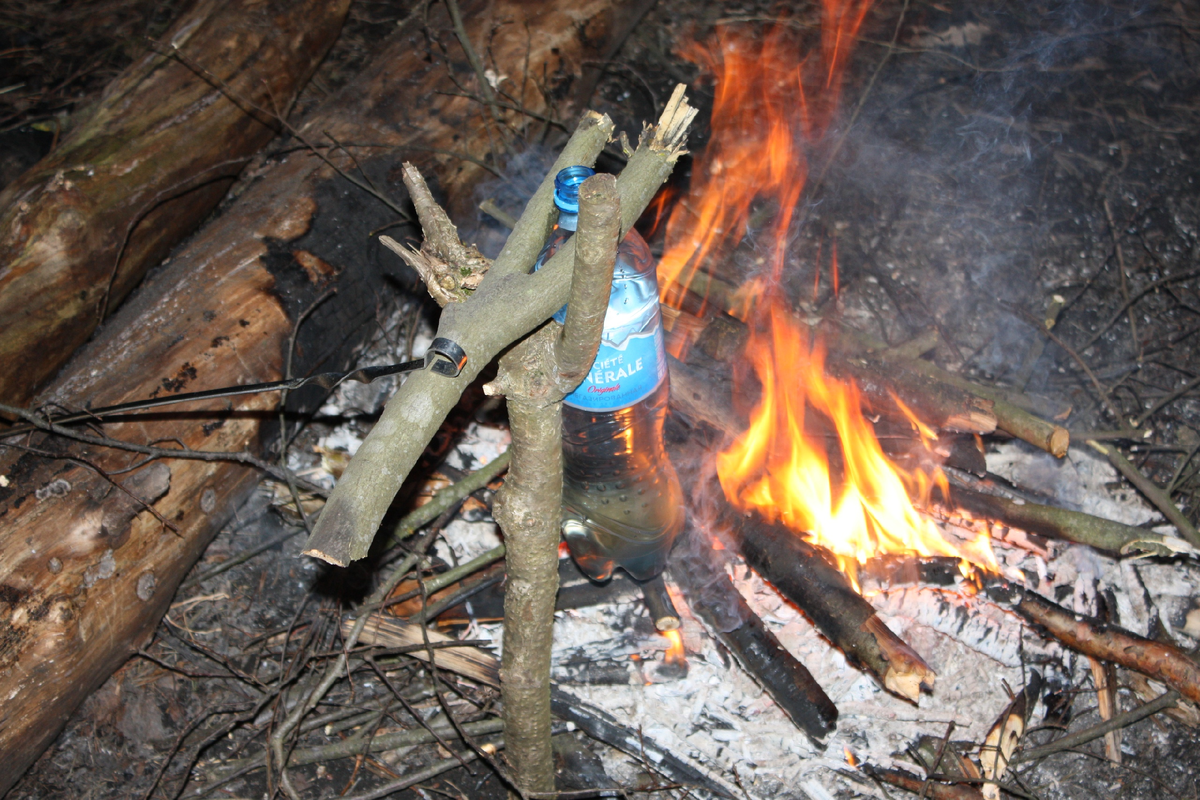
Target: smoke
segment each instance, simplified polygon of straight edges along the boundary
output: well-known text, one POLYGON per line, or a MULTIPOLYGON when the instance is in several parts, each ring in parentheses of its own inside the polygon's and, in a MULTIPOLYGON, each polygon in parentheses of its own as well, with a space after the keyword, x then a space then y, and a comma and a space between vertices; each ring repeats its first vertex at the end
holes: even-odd
POLYGON ((519 218, 526 204, 553 165, 558 151, 549 147, 531 143, 522 145, 522 149, 511 154, 500 168, 502 177, 480 183, 475 192, 476 218, 463 223, 462 237, 467 241, 473 241, 486 257, 496 258, 509 234, 509 228, 478 208, 484 201, 489 201, 514 218, 519 218))

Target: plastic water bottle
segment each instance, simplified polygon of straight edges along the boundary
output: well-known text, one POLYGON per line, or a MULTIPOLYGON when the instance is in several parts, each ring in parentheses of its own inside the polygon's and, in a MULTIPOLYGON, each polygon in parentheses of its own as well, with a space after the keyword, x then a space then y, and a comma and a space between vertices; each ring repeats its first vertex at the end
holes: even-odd
MULTIPOLYGON (((599 351, 590 372, 579 387, 564 400, 563 417, 564 476, 562 534, 576 562, 585 574, 599 582, 609 578, 615 566, 623 568, 636 580, 647 580, 660 573, 683 522, 683 498, 678 479, 665 451, 662 431, 670 393, 656 278, 656 264, 643 238, 632 230, 620 245, 599 351)), ((560 211, 557 225, 533 268, 538 269, 577 228, 579 185, 595 172, 588 167, 569 167, 556 176, 555 202, 560 211)), ((565 321, 566 306, 554 315, 559 322, 565 321)))

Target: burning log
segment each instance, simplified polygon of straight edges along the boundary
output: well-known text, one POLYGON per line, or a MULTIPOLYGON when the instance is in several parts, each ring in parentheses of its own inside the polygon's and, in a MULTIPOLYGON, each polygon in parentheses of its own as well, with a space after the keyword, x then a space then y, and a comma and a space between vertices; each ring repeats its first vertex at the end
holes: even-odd
POLYGON ((704 542, 695 530, 685 530, 686 541, 675 548, 670 569, 672 577, 683 587, 691 606, 715 636, 794 723, 819 746, 836 725, 838 710, 803 664, 789 653, 749 606, 725 573, 712 564, 704 542))
POLYGON ((989 434, 997 428, 997 418, 993 412, 994 402, 974 396, 966 391, 932 379, 928 376, 886 367, 877 361, 863 357, 846 358, 830 364, 832 371, 844 377, 852 377, 874 412, 894 414, 897 403, 902 403, 924 423, 936 429, 966 433, 989 434))
MULTIPOLYGON (((953 488, 948 502, 967 511, 993 519, 1015 528, 1060 540, 1083 544, 1116 556, 1139 555, 1169 556, 1195 552, 1190 544, 1179 538, 1097 517, 1089 514, 1027 501, 996 496, 960 485, 951 475, 953 488)), ((671 409, 694 422, 703 422, 725 434, 735 435, 747 425, 734 409, 731 383, 720 370, 708 370, 670 358, 669 362, 672 386, 671 409)), ((977 469, 977 463, 964 457, 961 463, 949 449, 945 465, 977 469)))
POLYGON ((293 0, 268 6, 245 0, 201 0, 164 35, 169 47, 211 72, 202 75, 172 56, 150 53, 124 71, 51 154, 0 193, 0 350, 0 401, 22 405, 72 354, 154 265, 216 205, 249 158, 278 132, 276 120, 255 108, 273 104, 287 110, 339 34, 349 1, 293 0))
POLYGON ((639 585, 642 590, 645 604, 657 631, 661 632, 674 631, 680 628, 681 622, 679 615, 667 591, 661 574, 639 585))
POLYGON ((984 591, 990 599, 1017 614, 1056 640, 1087 656, 1119 665, 1171 686, 1193 702, 1200 702, 1200 665, 1176 647, 1147 639, 1115 625, 1103 623, 1096 619, 1072 612, 1033 592, 1003 581, 993 580, 985 583, 984 591))
POLYGON ((886 627, 871 605, 855 591, 844 574, 825 559, 819 550, 802 541, 796 533, 781 526, 768 523, 755 513, 739 516, 727 505, 718 523, 727 528, 739 543, 742 555, 751 566, 810 617, 818 629, 838 646, 852 663, 868 670, 888 690, 913 702, 918 700, 922 685, 932 687, 936 675, 920 656, 886 627))
MULTIPOLYGON (((893 392, 915 410, 924 410, 930 421, 942 418, 947 429, 984 433, 998 429, 1059 457, 1064 456, 1069 447, 1070 435, 1067 429, 1038 417, 1029 409, 1040 409, 1042 405, 1021 393, 976 384, 918 357, 928 349, 928 337, 920 336, 909 345, 891 348, 872 337, 846 327, 822 324, 814 332, 823 331, 832 348, 830 366, 844 369, 868 385, 863 394, 871 398, 877 411, 895 406, 889 392, 893 392)), ((745 324, 724 313, 703 320, 702 332, 696 334, 698 347, 715 360, 725 360, 743 348, 747 334, 745 324)), ((700 313, 705 306, 689 291, 674 287, 667 297, 683 303, 684 311, 673 311, 674 316, 682 317, 689 308, 700 313)), ((715 280, 697 272, 692 284, 711 287, 715 280)), ((716 296, 718 300, 734 290, 728 286, 716 296)), ((1055 414, 1065 411, 1056 407, 1055 414)))
MULTIPOLYGON (((259 479, 246 465, 266 466, 256 456, 275 397, 246 395, 233 403, 202 406, 212 419, 201 426, 192 414, 131 416, 105 426, 106 437, 64 448, 55 440, 20 441, 36 452, 7 452, 0 465, 9 486, 0 489, 0 586, 0 690, 7 699, 0 748, 8 756, 0 770, 0 793, 7 789, 56 734, 74 708, 153 631, 184 573, 259 479), (173 441, 197 452, 169 460, 170 490, 140 514, 110 512, 108 497, 121 497, 109 479, 138 496, 132 477, 113 476, 150 456, 171 458, 173 441), (106 447, 120 438, 138 450, 134 454, 106 447)), ((273 378, 283 374, 294 339, 293 369, 301 374, 345 362, 373 319, 384 276, 366 245, 368 232, 395 219, 386 204, 347 193, 343 179, 306 151, 288 155, 207 228, 82 351, 40 399, 68 408, 273 378)), ((461 131, 474 130, 478 109, 471 99, 456 95, 450 60, 463 60, 453 45, 430 56, 422 30, 400 32, 368 70, 307 124, 349 143, 369 132, 372 144, 404 149, 487 153, 486 132, 465 140, 461 131)), ((580 19, 600 20, 609 4, 597 3, 491 4, 487 14, 474 7, 470 31, 481 41, 497 19, 526 21, 539 35, 530 40, 522 23, 497 26, 489 48, 498 72, 555 74, 580 56, 580 19)), ((373 158, 361 153, 357 162, 378 184, 395 190, 388 174, 401 157, 391 153, 373 158)), ((463 186, 482 171, 470 166, 454 172, 452 180, 463 186)), ((537 110, 543 100, 532 85, 524 101, 537 110)))

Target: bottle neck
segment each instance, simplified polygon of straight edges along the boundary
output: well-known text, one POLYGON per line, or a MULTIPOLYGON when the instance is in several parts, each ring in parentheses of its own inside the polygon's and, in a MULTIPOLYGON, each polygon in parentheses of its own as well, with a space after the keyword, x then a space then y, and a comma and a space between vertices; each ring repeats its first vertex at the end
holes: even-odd
POLYGON ((578 222, 578 214, 565 211, 560 208, 557 224, 558 228, 569 231, 576 231, 578 222))

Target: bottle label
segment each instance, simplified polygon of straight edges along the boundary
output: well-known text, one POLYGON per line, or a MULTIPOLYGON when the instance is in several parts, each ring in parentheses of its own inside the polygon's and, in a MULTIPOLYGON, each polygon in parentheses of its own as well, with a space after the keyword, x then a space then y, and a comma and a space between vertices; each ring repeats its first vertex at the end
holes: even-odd
POLYGON ((611 411, 631 406, 653 393, 666 375, 667 370, 661 325, 655 325, 653 331, 631 335, 618 345, 602 339, 596 358, 589 373, 578 387, 563 400, 575 408, 593 411, 611 411))

